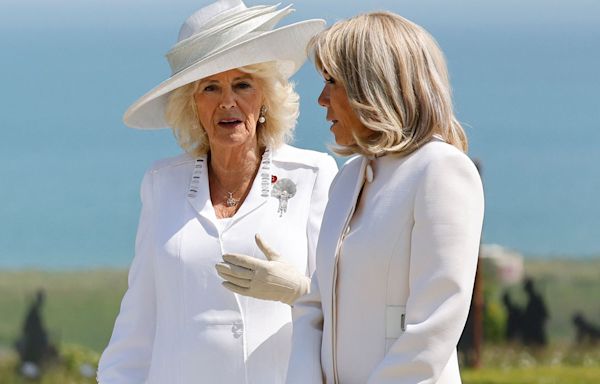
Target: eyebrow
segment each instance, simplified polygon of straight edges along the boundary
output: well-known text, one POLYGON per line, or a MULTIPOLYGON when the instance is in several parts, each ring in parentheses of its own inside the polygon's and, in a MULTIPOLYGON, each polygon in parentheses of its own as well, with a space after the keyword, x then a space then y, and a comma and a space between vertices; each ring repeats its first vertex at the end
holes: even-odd
MULTIPOLYGON (((246 75, 239 76, 234 78, 233 81, 243 80, 247 79, 254 80, 254 78, 250 75, 252 74, 244 74, 246 75)), ((215 79, 207 78, 208 79, 204 79, 200 80, 200 84, 207 83, 218 83, 219 81, 215 79)))

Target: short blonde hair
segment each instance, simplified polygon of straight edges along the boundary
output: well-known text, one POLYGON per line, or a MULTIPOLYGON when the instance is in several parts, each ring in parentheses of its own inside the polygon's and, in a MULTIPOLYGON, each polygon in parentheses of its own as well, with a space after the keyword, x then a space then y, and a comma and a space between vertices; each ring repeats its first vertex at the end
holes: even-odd
POLYGON ((466 134, 454 115, 447 69, 443 54, 433 37, 421 27, 393 13, 387 12, 376 12, 359 15, 347 20, 340 21, 315 36, 309 44, 309 51, 313 54, 317 68, 326 72, 345 87, 350 104, 360 121, 374 133, 366 138, 355 137, 356 145, 338 146, 332 150, 341 155, 360 153, 366 155, 378 155, 386 153, 408 154, 417 149, 437 134, 447 142, 466 152, 467 148, 466 134))
MULTIPOLYGON (((277 148, 283 144, 291 141, 299 112, 299 96, 294 90, 293 84, 280 75, 275 62, 268 62, 236 68, 243 72, 250 73, 256 79, 261 86, 265 99, 264 106, 268 109, 265 114, 266 122, 257 125, 258 142, 261 147, 277 148)), ((180 146, 187 152, 194 156, 200 156, 208 153, 210 149, 208 137, 198 118, 194 96, 197 91, 200 80, 178 88, 170 93, 165 112, 166 121, 171 126, 180 146)))

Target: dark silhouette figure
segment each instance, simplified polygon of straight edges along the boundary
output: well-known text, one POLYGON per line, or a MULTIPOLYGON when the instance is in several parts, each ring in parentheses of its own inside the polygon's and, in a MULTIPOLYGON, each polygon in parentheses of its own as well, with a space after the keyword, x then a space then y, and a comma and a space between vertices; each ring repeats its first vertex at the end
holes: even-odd
POLYGON ((572 321, 576 329, 576 342, 579 344, 585 344, 583 343, 595 344, 600 341, 600 327, 593 324, 586 320, 582 314, 578 312, 573 315, 572 321))
POLYGON ((16 349, 19 354, 22 366, 34 367, 36 370, 46 361, 56 356, 56 350, 49 342, 48 335, 43 323, 42 316, 42 308, 45 298, 45 294, 43 290, 39 290, 36 294, 36 296, 27 313, 23 326, 23 333, 20 339, 16 343, 16 349))
POLYGON ((523 318, 523 313, 522 309, 515 305, 512 301, 508 292, 505 292, 502 297, 502 300, 506 311, 507 317, 505 333, 505 339, 511 342, 520 341, 522 337, 521 323, 523 318))
POLYGON ((523 314, 522 329, 522 340, 525 345, 538 346, 544 346, 547 344, 546 327, 546 323, 549 317, 547 308, 541 295, 536 292, 532 278, 527 278, 524 282, 524 288, 528 298, 528 301, 523 314))

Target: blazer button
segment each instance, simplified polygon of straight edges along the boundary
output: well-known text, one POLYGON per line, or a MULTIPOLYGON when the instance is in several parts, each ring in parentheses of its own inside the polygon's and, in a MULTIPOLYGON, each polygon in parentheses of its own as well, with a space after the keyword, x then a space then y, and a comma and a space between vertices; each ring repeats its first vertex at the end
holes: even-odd
POLYGON ((242 336, 243 332, 243 324, 233 324, 232 328, 231 328, 233 336, 236 339, 242 336))

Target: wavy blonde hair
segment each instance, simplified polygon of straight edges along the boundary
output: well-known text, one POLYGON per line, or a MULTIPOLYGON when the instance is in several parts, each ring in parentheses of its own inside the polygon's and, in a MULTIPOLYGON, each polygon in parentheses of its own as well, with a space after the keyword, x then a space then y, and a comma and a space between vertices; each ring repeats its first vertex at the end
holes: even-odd
MULTIPOLYGON (((264 104, 267 109, 265 123, 257 123, 257 131, 259 146, 276 148, 292 140, 294 130, 299 113, 299 96, 294 90, 293 84, 283 77, 278 70, 276 62, 267 62, 236 68, 240 71, 251 74, 261 86, 265 99, 264 104)), ((171 92, 166 106, 165 115, 166 120, 173 130, 179 144, 185 151, 194 156, 200 156, 209 152, 209 139, 198 118, 194 96, 198 89, 198 85, 201 80, 183 86, 171 92)))
POLYGON ((326 72, 345 87, 350 104, 360 121, 374 133, 366 138, 355 137, 356 144, 347 146, 337 146, 332 149, 341 156, 359 153, 366 155, 380 155, 386 153, 409 154, 430 140, 434 133, 466 153, 468 144, 465 132, 454 115, 447 69, 443 53, 432 36, 421 27, 393 13, 387 12, 375 12, 356 16, 350 19, 340 21, 315 36, 309 44, 309 50, 314 57, 317 68, 326 72))

